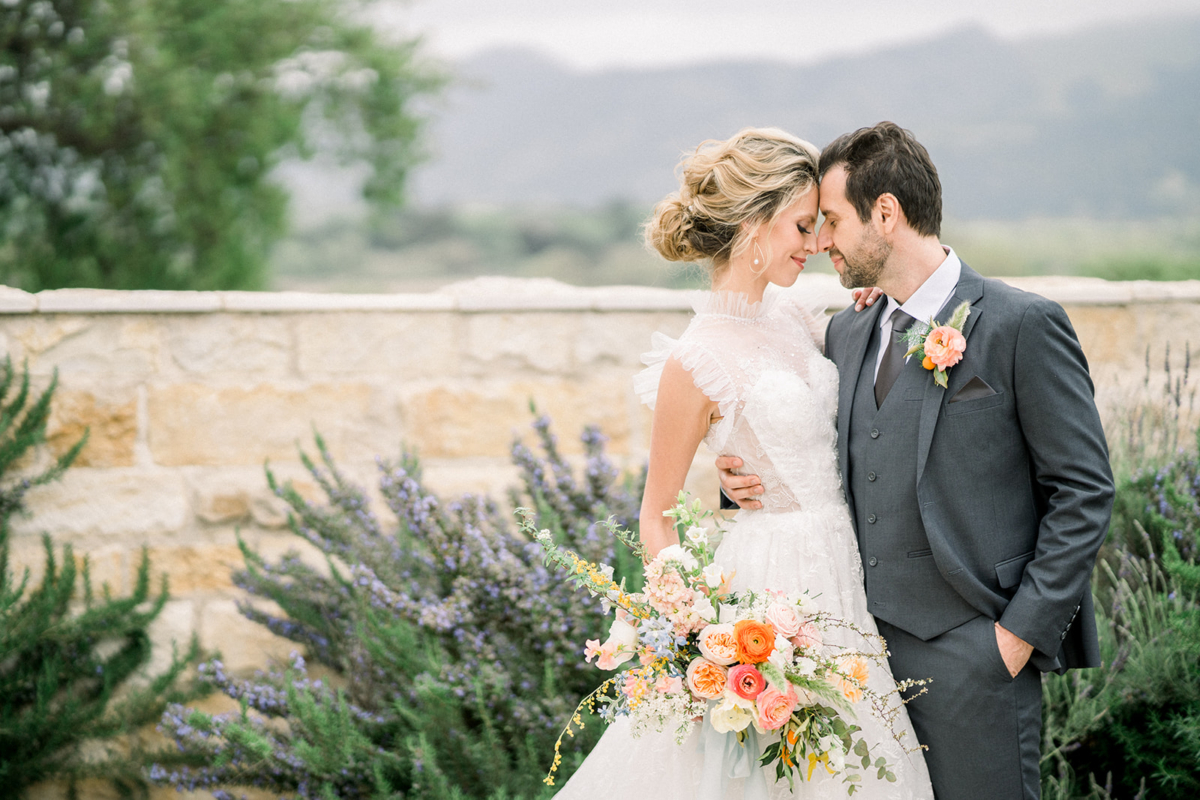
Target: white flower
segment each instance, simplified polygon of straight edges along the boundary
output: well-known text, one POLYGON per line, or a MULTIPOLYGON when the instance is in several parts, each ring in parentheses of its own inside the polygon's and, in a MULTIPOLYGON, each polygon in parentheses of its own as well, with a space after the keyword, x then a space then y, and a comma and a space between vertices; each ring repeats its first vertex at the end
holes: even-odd
POLYGON ((801 615, 806 616, 812 616, 820 610, 817 604, 807 593, 801 593, 796 600, 796 604, 801 615))
POLYGON ((699 546, 705 544, 708 538, 708 533, 704 528, 697 526, 692 526, 685 533, 685 538, 694 545, 699 546))
POLYGON ((724 603, 720 605, 718 616, 718 621, 723 624, 732 624, 737 620, 738 608, 737 604, 726 604, 724 603))
POLYGON ((537 540, 544 542, 551 542, 553 538, 551 533, 548 529, 544 529, 537 532, 536 535, 537 540))
POLYGON ((707 622, 716 622, 717 614, 716 610, 708 599, 708 598, 702 595, 697 595, 697 599, 693 604, 692 609, 693 613, 707 622))
POLYGON ((608 641, 616 643, 622 652, 628 652, 632 654, 636 648, 637 642, 637 635, 636 628, 631 624, 623 619, 618 618, 614 620, 610 628, 608 641))
POLYGON ((816 661, 807 657, 795 658, 795 669, 801 676, 810 677, 816 674, 816 661))
POLYGON ((710 564, 704 568, 702 573, 706 584, 713 589, 720 587, 723 581, 723 576, 721 567, 717 564, 710 564))
POLYGON ((776 666, 781 670, 786 670, 791 665, 794 649, 790 641, 776 633, 775 643, 775 647, 772 653, 768 658, 768 662, 776 666))
POLYGON ((717 732, 722 733, 738 732, 744 730, 754 720, 753 704, 731 695, 727 691, 719 704, 712 709, 709 715, 710 723, 717 732))
POLYGON ((612 580, 614 572, 614 568, 613 566, 601 563, 599 566, 600 567, 599 571, 607 580, 612 580))
POLYGON ((671 545, 660 551, 655 560, 663 564, 673 562, 681 566, 684 571, 689 572, 696 570, 699 566, 698 560, 689 552, 679 545, 671 545))

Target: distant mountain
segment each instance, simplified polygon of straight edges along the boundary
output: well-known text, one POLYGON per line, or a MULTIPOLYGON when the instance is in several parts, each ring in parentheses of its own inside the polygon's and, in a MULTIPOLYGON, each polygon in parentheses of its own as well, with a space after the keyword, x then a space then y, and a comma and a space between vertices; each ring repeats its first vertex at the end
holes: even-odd
POLYGON ((979 29, 964 29, 924 42, 802 66, 779 63, 718 63, 682 68, 578 73, 526 51, 492 51, 461 65, 459 81, 439 105, 430 138, 433 159, 414 175, 414 195, 423 204, 598 204, 617 198, 650 203, 675 187, 671 171, 681 155, 706 138, 725 138, 746 125, 778 125, 822 145, 841 132, 889 118, 914 131, 930 150, 943 179, 948 213, 959 218, 1013 219, 1034 216, 1154 217, 1200 212, 1200 15, 1018 42, 1002 41, 979 29))

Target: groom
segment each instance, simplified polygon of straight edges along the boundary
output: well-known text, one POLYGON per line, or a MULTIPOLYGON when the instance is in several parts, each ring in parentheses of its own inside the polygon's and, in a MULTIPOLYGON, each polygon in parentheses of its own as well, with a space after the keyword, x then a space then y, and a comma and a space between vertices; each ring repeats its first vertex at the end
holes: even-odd
MULTIPOLYGON (((1066 314, 1058 304, 980 276, 939 242, 942 188, 926 149, 907 131, 887 121, 837 138, 820 154, 820 206, 825 219, 818 239, 847 287, 878 286, 888 298, 860 314, 848 309, 831 318, 825 352, 840 369, 838 447, 845 494, 857 531, 868 604, 891 651, 890 662, 896 680, 932 678, 927 692, 907 707, 922 745, 938 800, 1039 798, 1040 673, 1100 665, 1089 578, 1109 521, 1113 490, 1107 451, 1085 358, 1066 314), (947 371, 948 387, 940 387, 900 338, 907 326, 933 318, 944 324, 964 301, 969 304, 963 359, 947 371)), ((740 459, 724 456, 717 461, 725 493, 743 508, 762 507, 755 498, 763 490, 756 476, 735 476, 740 459)))

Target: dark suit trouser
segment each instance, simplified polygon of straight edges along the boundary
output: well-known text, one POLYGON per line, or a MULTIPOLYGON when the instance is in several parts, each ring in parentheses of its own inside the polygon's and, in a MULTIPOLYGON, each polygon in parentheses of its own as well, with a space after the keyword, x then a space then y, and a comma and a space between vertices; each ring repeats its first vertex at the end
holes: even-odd
POLYGON ((937 800, 1037 800, 1040 796, 1041 677, 1039 671, 1028 664, 1015 679, 1010 676, 997 647, 993 620, 982 615, 926 642, 877 618, 879 633, 886 638, 891 655, 889 659, 895 680, 929 678, 928 692, 906 705, 919 741, 928 747, 925 756, 937 800))

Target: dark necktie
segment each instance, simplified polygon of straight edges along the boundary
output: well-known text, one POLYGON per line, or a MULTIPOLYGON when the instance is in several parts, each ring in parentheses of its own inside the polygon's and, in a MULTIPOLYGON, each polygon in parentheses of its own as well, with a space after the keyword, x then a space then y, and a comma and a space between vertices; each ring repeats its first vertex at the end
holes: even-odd
POLYGON ((874 389, 877 408, 881 406, 900 373, 905 361, 904 355, 908 348, 904 343, 902 337, 905 331, 915 320, 898 307, 890 316, 892 327, 890 344, 885 351, 877 373, 874 389))

